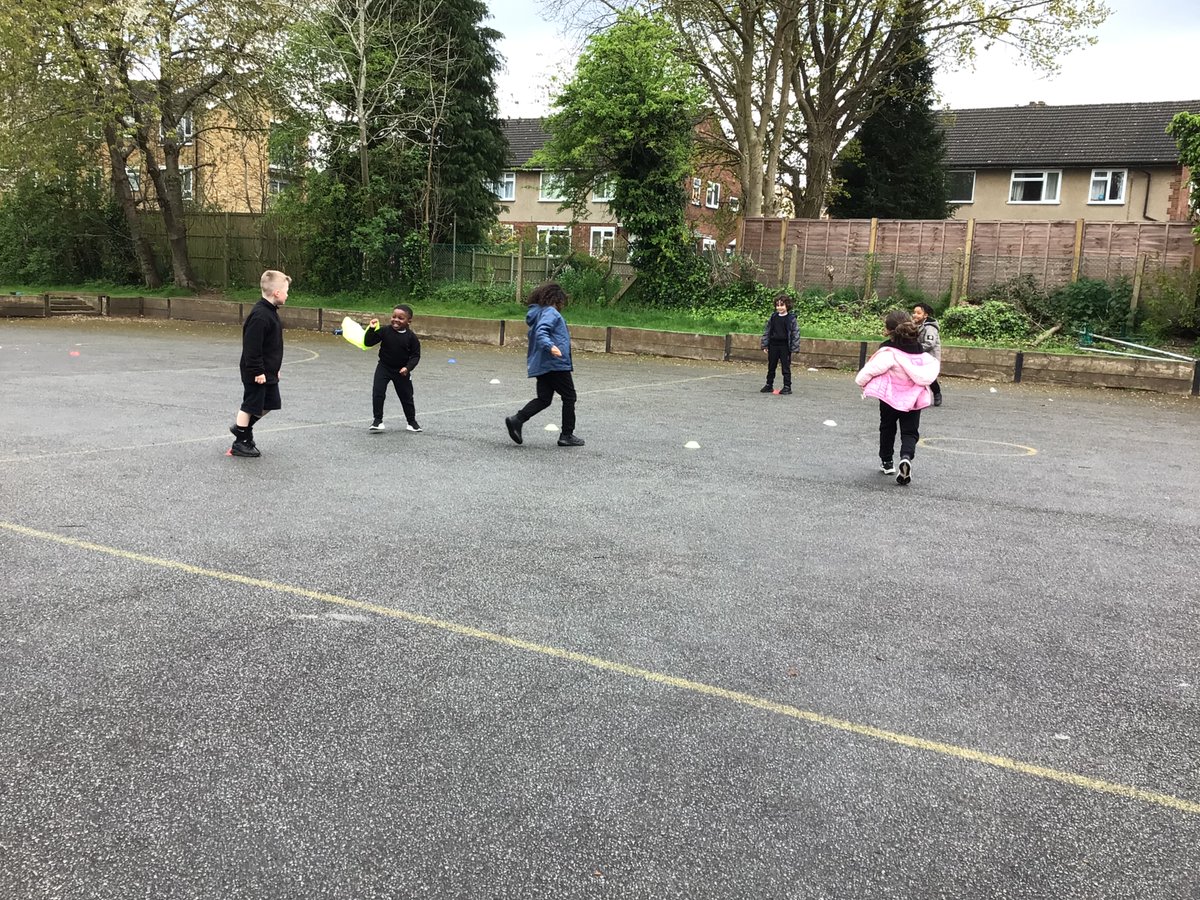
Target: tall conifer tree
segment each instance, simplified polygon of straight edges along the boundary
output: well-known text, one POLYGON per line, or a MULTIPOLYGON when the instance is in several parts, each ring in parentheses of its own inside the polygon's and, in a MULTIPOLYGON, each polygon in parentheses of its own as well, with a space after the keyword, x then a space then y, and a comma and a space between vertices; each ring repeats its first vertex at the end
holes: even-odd
POLYGON ((946 181, 945 138, 932 105, 934 96, 933 71, 924 42, 917 36, 912 36, 901 51, 907 58, 882 84, 874 100, 877 105, 856 136, 843 151, 834 167, 835 184, 839 189, 827 208, 832 218, 944 219, 951 214, 946 181))

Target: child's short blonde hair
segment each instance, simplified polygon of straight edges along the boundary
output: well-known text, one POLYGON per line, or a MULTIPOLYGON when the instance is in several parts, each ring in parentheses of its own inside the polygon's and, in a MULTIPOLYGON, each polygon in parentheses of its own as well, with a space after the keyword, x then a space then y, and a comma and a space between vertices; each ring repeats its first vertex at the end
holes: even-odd
POLYGON ((261 293, 265 295, 276 290, 284 284, 290 285, 292 278, 281 271, 275 270, 265 270, 260 279, 260 285, 261 293))

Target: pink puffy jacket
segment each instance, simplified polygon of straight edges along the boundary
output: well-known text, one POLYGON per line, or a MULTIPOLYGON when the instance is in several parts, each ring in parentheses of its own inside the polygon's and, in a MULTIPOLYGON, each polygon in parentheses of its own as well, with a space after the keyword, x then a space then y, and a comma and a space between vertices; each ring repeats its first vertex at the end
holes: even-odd
POLYGON ((929 385, 937 379, 940 369, 940 362, 927 353, 911 354, 886 345, 879 349, 856 376, 856 383, 863 388, 863 396, 879 399, 898 411, 906 412, 930 406, 932 400, 929 385))

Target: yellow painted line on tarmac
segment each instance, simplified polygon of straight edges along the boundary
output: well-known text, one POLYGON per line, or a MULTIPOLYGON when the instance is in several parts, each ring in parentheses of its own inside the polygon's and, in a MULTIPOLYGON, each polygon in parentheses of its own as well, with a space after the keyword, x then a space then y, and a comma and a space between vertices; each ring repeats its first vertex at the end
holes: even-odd
POLYGON ((728 689, 561 648, 516 638, 416 613, 295 586, 136 553, 0 521, 0 529, 19 535, 103 554, 151 566, 282 593, 392 618, 466 637, 545 656, 730 702, 735 704, 888 743, 1076 787, 1089 792, 1106 794, 1200 816, 1200 802, 1046 767, 961 746, 940 742, 842 719, 728 689))
POLYGON ((935 437, 920 438, 918 445, 929 449, 952 454, 1003 457, 1013 457, 1034 456, 1038 454, 1038 450, 1032 447, 1008 442, 995 441, 958 437, 935 437), (962 443, 979 444, 1005 448, 1012 448, 1021 452, 1013 453, 991 452, 976 450, 951 449, 940 445, 944 443, 962 443))

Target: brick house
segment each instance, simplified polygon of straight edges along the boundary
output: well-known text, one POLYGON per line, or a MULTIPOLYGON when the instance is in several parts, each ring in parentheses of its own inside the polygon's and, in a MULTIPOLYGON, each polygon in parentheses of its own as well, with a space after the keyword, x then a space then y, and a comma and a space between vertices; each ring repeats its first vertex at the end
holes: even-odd
POLYGON ((1017 107, 951 110, 943 114, 952 202, 959 205, 955 217, 991 220, 1085 220, 1119 222, 1180 222, 1188 220, 1188 176, 1173 139, 1165 132, 1170 120, 1180 111, 1200 112, 1200 100, 1191 101, 1052 106, 1038 103, 1017 107))
MULTIPOLYGON (((272 199, 299 177, 301 147, 288 159, 272 159, 270 151, 270 124, 266 121, 262 129, 246 129, 237 126, 224 110, 215 109, 204 112, 197 121, 189 113, 180 123, 181 150, 179 159, 184 202, 195 208, 210 211, 245 213, 263 213, 272 199)), ((154 188, 140 154, 136 152, 129 158, 127 170, 135 197, 142 206, 154 203, 154 188)))
MULTIPOLYGON (((499 204, 498 223, 543 252, 556 243, 561 247, 569 242, 570 249, 600 256, 620 252, 628 237, 609 209, 609 199, 602 187, 589 200, 586 219, 575 221, 572 210, 559 210, 561 201, 554 188, 553 173, 529 165, 531 158, 549 140, 540 118, 516 118, 501 120, 510 150, 508 168, 493 187, 499 204)), ((730 170, 717 166, 701 166, 684 187, 685 215, 695 237, 697 250, 715 252, 736 249, 736 236, 740 218, 736 179, 730 170)))

